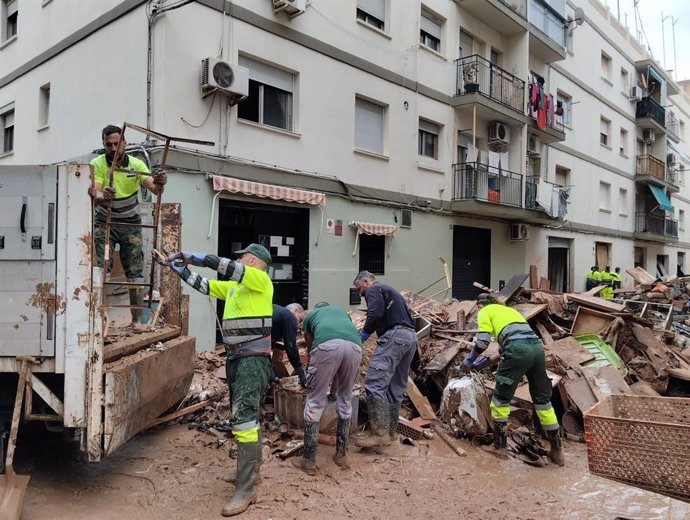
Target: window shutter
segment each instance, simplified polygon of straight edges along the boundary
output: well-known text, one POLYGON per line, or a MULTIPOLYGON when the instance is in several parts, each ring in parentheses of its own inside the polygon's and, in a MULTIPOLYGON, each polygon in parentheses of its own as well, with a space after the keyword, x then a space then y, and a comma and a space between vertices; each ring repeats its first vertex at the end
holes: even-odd
POLYGON ((6 9, 7 17, 11 16, 17 12, 18 10, 18 0, 10 0, 10 1, 6 3, 6 9))
POLYGON ((378 153, 382 153, 383 147, 383 107, 360 99, 356 99, 355 122, 355 147, 361 149, 378 153))
POLYGON ((294 75, 290 73, 251 59, 246 57, 240 56, 238 61, 240 66, 246 67, 249 71, 249 78, 260 83, 267 85, 292 93, 294 88, 294 75))
POLYGON ((358 8, 364 11, 368 14, 382 21, 385 21, 385 0, 358 0, 357 4, 358 8))
POLYGON ((437 135, 439 134, 439 127, 438 125, 422 119, 420 119, 419 122, 419 129, 423 131, 424 131, 437 135))
POLYGON ((441 24, 435 20, 423 14, 421 16, 421 29, 432 36, 440 40, 441 38, 441 24))
POLYGON ((1 116, 4 120, 4 127, 7 128, 14 126, 14 110, 13 110, 6 113, 1 116))

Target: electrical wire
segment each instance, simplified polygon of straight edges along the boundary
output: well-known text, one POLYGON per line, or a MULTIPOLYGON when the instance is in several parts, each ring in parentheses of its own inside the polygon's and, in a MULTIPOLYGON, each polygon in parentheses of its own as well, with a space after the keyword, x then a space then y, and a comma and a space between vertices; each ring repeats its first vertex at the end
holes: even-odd
POLYGON ((191 123, 184 119, 184 117, 180 116, 181 121, 187 125, 193 128, 199 128, 206 124, 208 120, 210 115, 217 96, 217 92, 215 92, 214 91, 212 100, 207 113, 203 121, 198 125, 191 123))

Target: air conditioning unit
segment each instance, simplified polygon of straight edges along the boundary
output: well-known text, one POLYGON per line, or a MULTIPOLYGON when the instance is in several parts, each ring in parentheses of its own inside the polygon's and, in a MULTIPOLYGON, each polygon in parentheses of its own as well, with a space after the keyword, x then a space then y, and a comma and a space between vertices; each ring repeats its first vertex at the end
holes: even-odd
POLYGON ((541 150, 541 143, 538 137, 532 134, 528 135, 527 150, 528 155, 539 155, 541 150))
POLYGON ((516 223, 510 224, 509 231, 509 237, 510 241, 525 241, 529 239, 529 231, 530 229, 528 224, 516 223))
POLYGON ((273 6, 274 14, 281 12, 285 12, 288 16, 290 20, 304 13, 306 9, 307 4, 307 0, 273 0, 273 6))
POLYGON ((648 144, 654 143, 655 141, 656 135, 653 129, 649 128, 647 129, 643 129, 643 141, 648 144))
POLYGON ((248 96, 248 89, 249 73, 247 68, 233 64, 214 58, 209 57, 202 60, 201 82, 202 96, 205 97, 215 92, 241 100, 248 96))
POLYGON ((642 94, 640 86, 635 85, 630 88, 630 90, 629 97, 630 101, 637 101, 641 100, 641 94, 642 94))
POLYGON ((677 161, 677 159, 676 154, 671 152, 672 153, 667 153, 667 157, 666 159, 667 165, 671 167, 675 165, 677 161))
POLYGON ((489 125, 488 130, 488 139, 490 144, 510 144, 510 128, 504 124, 498 121, 494 121, 489 125))
POLYGON ((412 220, 412 212, 411 210, 403 209, 401 213, 401 227, 404 228, 411 228, 412 220))

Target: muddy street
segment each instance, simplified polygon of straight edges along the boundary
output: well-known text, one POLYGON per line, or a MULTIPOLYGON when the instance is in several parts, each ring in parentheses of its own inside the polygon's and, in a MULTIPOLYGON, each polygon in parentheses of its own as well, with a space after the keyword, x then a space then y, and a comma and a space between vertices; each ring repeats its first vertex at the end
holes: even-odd
MULTIPOLYGON (((313 478, 292 467, 290 463, 269 454, 261 470, 263 480, 259 486, 259 501, 240 517, 250 519, 298 519, 302 520, 359 518, 374 519, 405 518, 526 519, 612 520, 618 517, 637 520, 678 520, 690 517, 690 504, 685 503, 593 476, 587 471, 585 445, 571 442, 565 442, 566 467, 533 468, 515 459, 501 462, 461 441, 457 441, 469 454, 465 458, 457 457, 439 438, 411 446, 396 444, 386 455, 364 454, 355 449, 350 452, 350 470, 341 471, 332 461, 334 447, 320 446, 317 458, 319 472, 313 478)), ((92 465, 86 463, 75 445, 68 445, 61 441, 48 441, 20 447, 17 460, 18 472, 32 475, 21 520, 73 519, 128 520, 143 518, 156 520, 220 518, 220 511, 233 488, 219 478, 235 466, 228 456, 228 444, 218 448, 215 437, 178 425, 138 435, 104 462, 92 465)))

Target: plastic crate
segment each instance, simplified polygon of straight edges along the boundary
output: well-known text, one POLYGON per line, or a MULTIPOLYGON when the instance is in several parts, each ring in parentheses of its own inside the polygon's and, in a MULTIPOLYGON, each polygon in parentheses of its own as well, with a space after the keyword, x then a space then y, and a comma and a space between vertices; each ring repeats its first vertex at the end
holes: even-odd
POLYGON ((690 399, 625 395, 612 395, 595 405, 584 415, 585 433, 589 469, 591 473, 690 503, 690 409, 690 399))
POLYGON ((595 356, 594 360, 584 363, 583 366, 592 367, 598 367, 611 365, 615 367, 623 376, 627 375, 627 368, 624 363, 612 347, 605 342, 598 334, 582 334, 574 337, 585 349, 595 356))

